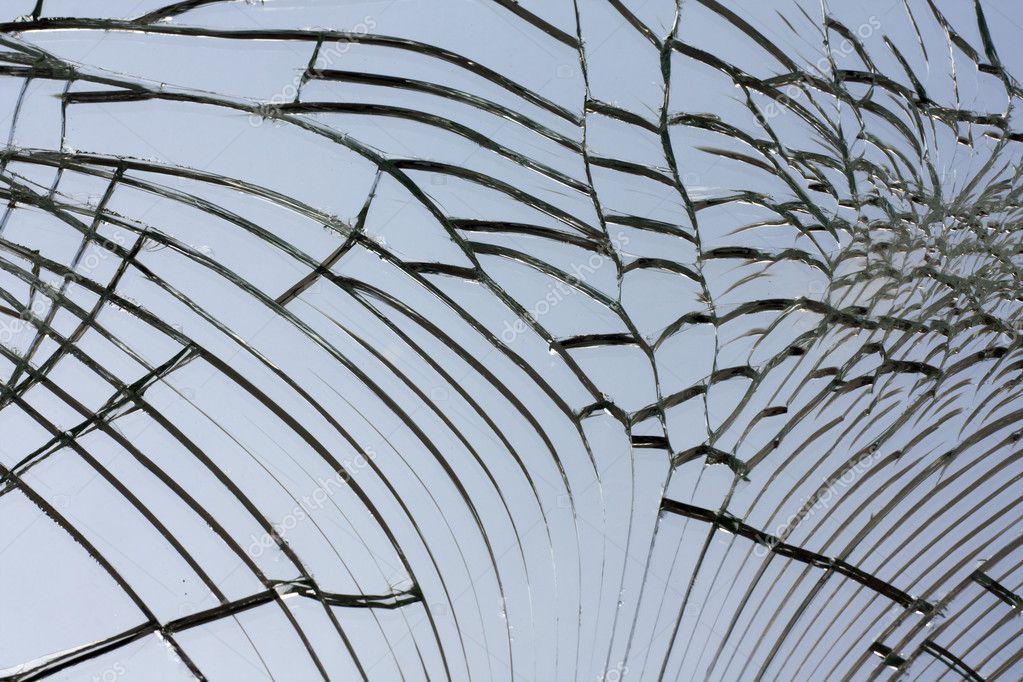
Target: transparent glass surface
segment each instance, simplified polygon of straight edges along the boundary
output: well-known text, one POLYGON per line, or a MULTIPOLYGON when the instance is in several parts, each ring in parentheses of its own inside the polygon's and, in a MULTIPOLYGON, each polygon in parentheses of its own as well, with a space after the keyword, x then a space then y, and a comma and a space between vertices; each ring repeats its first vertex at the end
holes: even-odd
POLYGON ((1023 5, 1009 0, 189 0, 4 0, 0 8, 0 672, 2 680, 509 680, 1023 680, 1023 351, 1022 347, 1023 5))

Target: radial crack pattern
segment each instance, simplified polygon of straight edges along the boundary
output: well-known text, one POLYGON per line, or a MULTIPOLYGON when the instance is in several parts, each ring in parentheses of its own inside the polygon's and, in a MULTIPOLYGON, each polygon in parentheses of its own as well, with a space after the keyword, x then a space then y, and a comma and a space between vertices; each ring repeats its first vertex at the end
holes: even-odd
POLYGON ((8 589, 0 615, 0 679, 190 680, 727 680, 1020 679, 1023 675, 1023 369, 1021 247, 1023 10, 1000 0, 763 0, 378 0, 352 4, 319 0, 113 0, 104 3, 16 0, 0 8, 0 198, 0 576, 8 589))

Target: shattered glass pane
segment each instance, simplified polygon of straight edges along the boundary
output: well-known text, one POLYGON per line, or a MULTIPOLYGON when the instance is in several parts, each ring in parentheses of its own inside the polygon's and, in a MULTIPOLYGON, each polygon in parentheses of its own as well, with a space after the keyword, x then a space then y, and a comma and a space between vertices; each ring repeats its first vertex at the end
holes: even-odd
POLYGON ((363 0, 104 0, 6 0, 0 13, 0 489, 0 678, 14 680, 913 680, 1023 678, 1023 341, 1020 336, 1023 8, 1010 0, 363 0))

